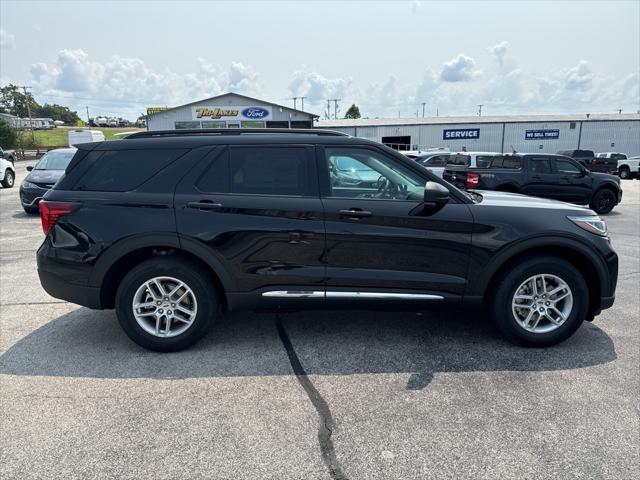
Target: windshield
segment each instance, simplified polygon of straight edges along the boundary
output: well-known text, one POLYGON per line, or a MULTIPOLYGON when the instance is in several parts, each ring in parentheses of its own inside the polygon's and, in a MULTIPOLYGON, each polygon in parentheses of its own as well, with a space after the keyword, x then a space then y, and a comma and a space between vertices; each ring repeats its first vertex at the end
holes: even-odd
POLYGON ((42 157, 33 170, 65 170, 68 165, 75 154, 76 150, 54 151, 49 152, 42 157))

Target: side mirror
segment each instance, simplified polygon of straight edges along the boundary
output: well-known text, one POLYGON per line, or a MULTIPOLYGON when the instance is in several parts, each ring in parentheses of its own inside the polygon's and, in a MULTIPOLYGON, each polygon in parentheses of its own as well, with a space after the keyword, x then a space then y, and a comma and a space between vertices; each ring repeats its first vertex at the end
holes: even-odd
POLYGON ((428 181, 425 186, 424 193, 424 203, 434 204, 437 206, 442 206, 449 202, 450 197, 450 193, 448 189, 442 185, 436 182, 428 181))
POLYGON ((26 169, 26 170, 30 172, 35 168, 32 166, 27 166, 26 169))
POLYGON ((583 177, 588 176, 590 172, 589 170, 585 168, 585 169, 582 170, 581 175, 583 177))

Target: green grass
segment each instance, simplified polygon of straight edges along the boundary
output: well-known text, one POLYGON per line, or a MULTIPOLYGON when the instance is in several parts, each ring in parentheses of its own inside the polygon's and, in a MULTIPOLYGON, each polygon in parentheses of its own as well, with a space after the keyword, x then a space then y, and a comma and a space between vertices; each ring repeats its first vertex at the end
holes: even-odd
MULTIPOLYGON (((50 130, 38 130, 34 132, 35 134, 37 145, 44 147, 59 147, 68 146, 68 131, 71 129, 63 127, 50 130)), ((92 127, 86 129, 94 130, 98 130, 102 131, 107 141, 123 139, 122 138, 114 135, 121 132, 128 132, 141 130, 136 128, 106 128, 92 127)), ((32 134, 27 131, 22 134, 29 136, 32 134)))

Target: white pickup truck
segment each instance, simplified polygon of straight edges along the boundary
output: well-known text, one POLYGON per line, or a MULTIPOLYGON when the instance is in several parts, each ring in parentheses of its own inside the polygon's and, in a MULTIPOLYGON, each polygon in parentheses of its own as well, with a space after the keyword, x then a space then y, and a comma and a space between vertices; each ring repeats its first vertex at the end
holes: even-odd
POLYGON ((640 170, 639 166, 640 156, 636 156, 628 158, 626 154, 614 152, 603 152, 597 154, 596 157, 603 158, 611 158, 617 160, 618 173, 621 179, 628 179, 640 176, 639 170, 640 170))

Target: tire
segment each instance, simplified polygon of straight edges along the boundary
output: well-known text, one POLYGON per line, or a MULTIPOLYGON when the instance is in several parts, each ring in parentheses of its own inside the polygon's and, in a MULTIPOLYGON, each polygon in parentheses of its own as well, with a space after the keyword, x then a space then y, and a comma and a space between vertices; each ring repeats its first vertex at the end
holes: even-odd
POLYGON ((142 347, 159 352, 168 352, 177 351, 192 346, 202 338, 214 321, 217 313, 218 300, 212 280, 208 272, 196 264, 179 258, 163 257, 156 257, 139 264, 127 273, 118 287, 115 304, 118 321, 129 338, 142 347), (149 288, 147 282, 154 278, 159 280, 166 292, 178 286, 174 281, 182 282, 187 288, 180 288, 168 301, 159 296, 159 290, 156 283, 149 288), (178 305, 196 314, 188 316, 170 300, 175 300, 180 296, 185 297, 178 305), (133 301, 142 302, 147 306, 136 309, 136 312, 146 314, 135 319, 133 301), (172 320, 167 322, 167 313, 172 314, 172 320))
POLYGON ((616 194, 610 188, 603 187, 596 191, 593 196, 589 206, 594 211, 599 214, 606 214, 611 212, 615 205, 616 201, 616 194))
POLYGON ((493 285, 496 293, 491 302, 491 311, 498 328, 503 335, 513 343, 530 347, 545 347, 557 344, 569 338, 580 326, 587 315, 589 294, 586 282, 581 273, 571 264, 557 257, 536 255, 504 271, 493 285), (536 297, 527 293, 527 280, 545 274, 546 294, 561 285, 558 279, 568 287, 570 295, 555 303, 556 311, 565 314, 564 320, 553 311, 554 300, 568 291, 564 289, 544 299, 542 297, 541 284, 538 288, 540 295, 537 299, 515 299, 516 291, 520 295, 536 297), (553 305, 546 307, 545 314, 539 314, 540 309, 549 304, 553 305), (513 303, 523 304, 523 308, 514 308, 513 303), (555 317, 556 322, 551 321, 547 314, 555 317), (523 325, 527 320, 530 328, 526 329, 523 325), (529 301, 535 308, 527 307, 529 301))
POLYGON ((5 172, 5 177, 2 181, 1 183, 3 187, 7 188, 11 188, 14 186, 15 180, 15 175, 11 170, 7 169, 5 172))
POLYGON ((24 211, 28 214, 32 215, 33 214, 38 214, 39 212, 39 207, 37 206, 23 206, 24 211))
POLYGON ((622 179, 630 179, 631 177, 631 173, 629 168, 625 166, 621 166, 619 170, 619 177, 622 179))

